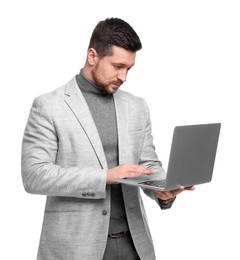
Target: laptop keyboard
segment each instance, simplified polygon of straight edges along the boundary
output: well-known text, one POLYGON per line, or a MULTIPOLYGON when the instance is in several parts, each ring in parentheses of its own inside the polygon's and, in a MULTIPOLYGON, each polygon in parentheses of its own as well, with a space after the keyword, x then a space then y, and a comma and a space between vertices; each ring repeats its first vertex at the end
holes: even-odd
POLYGON ((138 183, 141 184, 153 186, 157 187, 164 188, 166 183, 166 179, 161 179, 163 180, 158 180, 146 181, 138 183))

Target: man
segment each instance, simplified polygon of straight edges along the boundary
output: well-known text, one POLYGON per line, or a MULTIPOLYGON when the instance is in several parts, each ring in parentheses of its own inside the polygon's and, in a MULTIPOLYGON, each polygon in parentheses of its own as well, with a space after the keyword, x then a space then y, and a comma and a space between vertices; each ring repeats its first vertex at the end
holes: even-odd
MULTIPOLYGON (((139 188, 114 183, 113 179, 139 176, 145 174, 151 174, 156 170, 160 171, 165 175, 155 152, 151 132, 151 125, 147 106, 144 100, 118 89, 125 82, 129 70, 134 66, 136 53, 142 46, 139 37, 129 24, 119 18, 111 18, 98 23, 92 34, 84 67, 70 82, 50 93, 40 96, 34 100, 24 134, 22 148, 22 176, 25 189, 30 193, 47 195, 45 212, 38 254, 38 260, 81 260, 134 259, 151 260, 155 259, 153 244, 148 226, 139 188)), ((149 190, 143 190, 146 194, 156 201, 162 209, 170 208, 176 196, 186 188, 182 188, 169 192, 157 192, 149 190)))

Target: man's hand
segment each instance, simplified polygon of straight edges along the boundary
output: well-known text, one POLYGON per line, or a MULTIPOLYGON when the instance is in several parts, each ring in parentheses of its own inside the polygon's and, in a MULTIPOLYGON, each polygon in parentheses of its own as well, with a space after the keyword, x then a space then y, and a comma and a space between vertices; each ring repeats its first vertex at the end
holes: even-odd
POLYGON ((166 204, 172 201, 177 195, 186 190, 193 190, 196 188, 193 186, 189 187, 185 187, 181 186, 180 188, 175 190, 169 191, 155 191, 156 194, 158 198, 166 203, 166 204))
POLYGON ((115 183, 112 181, 115 179, 119 179, 136 177, 140 176, 144 174, 148 175, 152 173, 152 171, 151 170, 146 168, 139 165, 127 164, 123 164, 121 165, 108 170, 107 175, 107 184, 111 184, 115 183))

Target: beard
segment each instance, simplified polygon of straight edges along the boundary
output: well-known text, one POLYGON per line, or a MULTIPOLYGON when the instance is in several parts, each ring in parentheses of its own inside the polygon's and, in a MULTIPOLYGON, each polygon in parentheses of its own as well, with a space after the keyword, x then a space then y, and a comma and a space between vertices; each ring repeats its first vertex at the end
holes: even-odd
POLYGON ((102 92, 107 93, 108 93, 107 88, 108 90, 108 85, 110 84, 108 84, 105 82, 104 82, 99 78, 98 73, 97 73, 94 71, 96 70, 92 71, 92 77, 94 81, 95 85, 97 85, 97 86, 102 92))
POLYGON ((104 93, 112 94, 116 92, 119 87, 124 83, 120 81, 111 81, 107 82, 102 80, 98 71, 97 68, 92 71, 92 77, 94 82, 100 90, 104 93), (115 87, 112 87, 111 89, 111 85, 115 85, 115 87))

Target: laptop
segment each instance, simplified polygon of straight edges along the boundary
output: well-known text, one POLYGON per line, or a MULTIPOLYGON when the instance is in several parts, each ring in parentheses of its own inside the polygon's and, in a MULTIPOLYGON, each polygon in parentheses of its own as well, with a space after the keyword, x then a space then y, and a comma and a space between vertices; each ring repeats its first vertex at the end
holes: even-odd
POLYGON ((189 125, 181 126, 177 126, 174 128, 168 166, 165 179, 163 179, 163 172, 154 172, 150 175, 144 175, 134 178, 116 179, 115 182, 156 190, 167 191, 177 189, 181 186, 188 187, 209 182, 212 180, 213 171, 217 148, 221 125, 220 123, 213 123, 209 124, 189 125))

